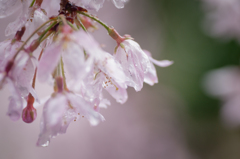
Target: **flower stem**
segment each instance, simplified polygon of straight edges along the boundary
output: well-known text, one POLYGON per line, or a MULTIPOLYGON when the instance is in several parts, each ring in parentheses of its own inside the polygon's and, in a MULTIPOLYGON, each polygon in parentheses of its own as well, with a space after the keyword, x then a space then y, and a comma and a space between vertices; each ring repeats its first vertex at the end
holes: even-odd
POLYGON ((50 31, 52 32, 49 32, 41 39, 40 44, 42 42, 52 34, 54 32, 50 31))
POLYGON ((126 39, 120 35, 119 34, 113 27, 110 27, 106 24, 100 20, 96 17, 87 13, 88 12, 78 12, 78 13, 88 17, 92 19, 100 24, 107 30, 109 35, 116 41, 118 45, 126 39))
POLYGON ((32 1, 29 7, 32 7, 34 4, 36 0, 32 0, 32 1))
POLYGON ((76 31, 78 30, 71 22, 67 21, 67 23, 70 27, 76 31))
POLYGON ((81 20, 79 15, 77 15, 76 21, 77 21, 85 32, 87 32, 87 30, 83 24, 81 20))
POLYGON ((67 21, 64 15, 62 14, 58 16, 61 18, 61 19, 64 25, 67 25, 67 21))
POLYGON ((98 18, 94 16, 89 14, 86 12, 78 12, 78 13, 88 17, 92 19, 100 24, 109 32, 111 31, 110 27, 105 23, 103 22, 98 18))
POLYGON ((61 67, 63 80, 64 85, 64 89, 67 90, 68 90, 66 82, 66 78, 64 68, 64 64, 61 56, 61 67))
POLYGON ((41 35, 39 38, 39 41, 42 41, 43 38, 51 28, 55 26, 58 22, 56 21, 54 22, 49 26, 48 27, 41 35))
POLYGON ((51 20, 53 19, 49 20, 44 23, 39 27, 28 37, 26 41, 24 41, 24 42, 21 46, 17 51, 14 56, 13 59, 14 60, 18 54, 24 47, 31 38, 42 28, 47 24, 52 21, 54 20, 51 20))
MULTIPOLYGON (((36 89, 35 88, 36 77, 37 71, 37 67, 35 70, 33 79, 32 84, 32 88, 36 89)), ((38 60, 39 62, 42 56, 43 52, 43 50, 44 50, 43 48, 39 56, 38 60)))

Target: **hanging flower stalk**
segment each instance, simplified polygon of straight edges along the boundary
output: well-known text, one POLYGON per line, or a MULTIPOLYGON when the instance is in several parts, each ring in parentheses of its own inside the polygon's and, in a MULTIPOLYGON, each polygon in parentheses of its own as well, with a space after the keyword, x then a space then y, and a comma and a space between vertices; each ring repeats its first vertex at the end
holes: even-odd
MULTIPOLYGON (((43 109, 40 134, 37 143, 38 146, 47 146, 51 138, 66 132, 68 125, 73 121, 83 118, 87 119, 91 125, 96 125, 100 122, 105 120, 99 111, 101 107, 106 107, 111 103, 103 96, 102 92, 106 91, 121 104, 125 103, 128 97, 127 92, 127 87, 133 87, 136 91, 140 91, 143 86, 143 82, 153 85, 158 82, 155 68, 153 64, 163 67, 171 65, 172 61, 165 60, 161 61, 154 60, 149 52, 141 49, 140 45, 136 42, 129 35, 121 36, 114 28, 110 27, 96 17, 90 14, 87 9, 93 9, 97 10, 102 7, 104 1, 95 1, 91 0, 85 1, 79 0, 74 3, 67 0, 52 0, 46 7, 46 1, 40 0, 10 0, 6 1, 0 1, 0 17, 5 17, 13 13, 16 8, 23 8, 20 16, 13 22, 9 24, 6 30, 6 35, 10 35, 15 34, 14 38, 0 43, 0 84, 1 88, 8 84, 12 95, 9 99, 8 115, 13 120, 17 120, 22 117, 22 120, 27 123, 33 122, 37 116, 37 111, 33 104, 39 100, 35 90, 35 83, 37 78, 41 82, 52 83, 48 81, 53 81, 53 93, 45 103, 43 109), (111 54, 103 50, 91 35, 89 31, 97 28, 96 23, 102 25, 117 44, 116 48, 111 54), (58 15, 51 15, 55 8, 51 4, 60 4, 58 11, 58 15), (46 11, 52 8, 51 13, 46 11), (27 103, 24 109, 24 103, 27 103)), ((116 7, 122 8, 126 0, 112 0, 116 7)))

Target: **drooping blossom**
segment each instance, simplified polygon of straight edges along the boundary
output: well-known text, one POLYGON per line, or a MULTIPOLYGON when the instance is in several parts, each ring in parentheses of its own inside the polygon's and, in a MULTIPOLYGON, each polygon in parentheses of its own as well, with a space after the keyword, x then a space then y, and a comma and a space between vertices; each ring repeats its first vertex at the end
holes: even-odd
POLYGON ((144 74, 150 67, 150 61, 148 57, 141 48, 138 43, 130 39, 122 41, 117 49, 115 54, 114 55, 115 60, 117 60, 121 65, 127 78, 127 82, 126 82, 128 86, 133 87, 136 91, 140 91, 142 89, 144 80, 144 74))
MULTIPOLYGON (((47 146, 52 138, 60 134, 66 133, 67 127, 71 122, 83 117, 89 120, 91 125, 95 125, 104 120, 103 116, 100 113, 100 108, 105 108, 111 104, 103 95, 105 90, 118 102, 122 104, 126 102, 128 97, 127 90, 128 87, 134 87, 136 91, 141 91, 144 82, 152 85, 158 82, 156 71, 153 63, 159 66, 164 67, 171 65, 172 61, 157 61, 152 58, 149 52, 142 50, 139 44, 133 40, 128 36, 121 37, 113 28, 108 26, 98 18, 88 13, 86 9, 98 10, 102 7, 105 0, 77 0, 73 1, 65 0, 55 0, 49 1, 43 0, 22 0, 19 6, 23 10, 18 18, 13 22, 9 24, 6 30, 6 35, 11 35, 15 34, 15 38, 0 43, 0 83, 2 87, 8 84, 12 95, 11 95, 7 114, 14 120, 22 118, 24 122, 29 123, 33 122, 37 116, 37 112, 34 106, 38 99, 35 90, 36 76, 40 82, 44 82, 51 81, 53 85, 53 91, 52 96, 48 99, 44 105, 41 123, 41 129, 37 145, 40 146, 47 146), (102 25, 117 42, 118 45, 113 55, 103 50, 97 41, 87 31, 94 27, 97 22, 102 25), (41 53, 37 54, 39 49, 41 49, 41 53)), ((11 11, 14 6, 18 1, 10 0, 7 4, 5 0, 0 2, 5 7, 11 11), (14 4, 11 8, 10 3, 14 4)), ((124 4, 128 0, 112 0, 113 4, 118 8, 123 8, 124 4)), ((12 13, 0 8, 0 16, 6 16, 12 13)))
POLYGON ((16 59, 14 63, 11 63, 11 61, 8 62, 6 68, 12 68, 9 70, 6 69, 4 72, 1 72, 1 76, 3 76, 3 77, 0 82, 1 82, 1 85, 5 85, 7 83, 9 87, 11 94, 10 98, 9 96, 9 101, 8 114, 12 120, 18 120, 21 116, 21 115, 23 108, 23 101, 28 95, 30 93, 33 95, 36 100, 38 100, 38 98, 35 91, 32 87, 31 83, 33 76, 34 72, 34 68, 32 59, 26 53, 22 52, 21 52, 19 56, 16 59))
POLYGON ((205 76, 204 81, 204 87, 207 92, 208 93, 213 96, 220 99, 222 103, 221 113, 223 121, 227 127, 239 127, 240 125, 240 115, 239 117, 240 109, 240 104, 239 106, 240 100, 240 68, 235 66, 229 66, 220 69, 214 70, 210 72, 205 76))
MULTIPOLYGON (((127 97, 126 88, 126 79, 121 66, 110 54, 102 50, 98 43, 89 35, 82 31, 73 34, 72 30, 68 26, 64 26, 68 28, 63 28, 63 32, 62 35, 59 35, 59 38, 53 45, 46 49, 42 58, 39 65, 38 75, 39 79, 43 82, 50 78, 52 72, 59 62, 61 56, 62 56, 64 64, 72 80, 80 82, 82 80, 86 81, 80 86, 79 90, 85 88, 86 92, 85 93, 85 97, 92 101, 99 97, 101 93, 103 88, 111 92, 110 94, 117 98, 116 100, 122 103, 126 101, 127 97), (123 92, 123 97, 117 96, 118 92, 123 92), (64 51, 62 53, 61 48, 63 47, 64 51), (63 41, 64 39, 68 39, 68 41, 63 41), (89 77, 85 78, 88 74, 89 77), (77 38, 81 37, 81 39, 77 38), (89 76, 92 74, 93 76, 89 76), (86 78, 87 80, 83 80, 86 78)), ((74 85, 75 89, 79 88, 75 85, 74 85)))
POLYGON ((61 34, 59 34, 57 38, 55 40, 44 52, 42 59, 40 60, 38 73, 38 77, 41 82, 44 82, 50 78, 52 73, 59 62, 61 57, 62 56, 64 63, 65 66, 68 71, 70 76, 74 79, 76 80, 80 80, 84 78, 90 72, 92 63, 93 63, 93 59, 91 58, 86 58, 83 50, 87 50, 89 54, 98 52, 98 50, 94 50, 89 47, 90 43, 87 45, 83 45, 87 42, 81 44, 81 41, 87 41, 89 36, 85 33, 83 31, 75 32, 68 26, 64 26, 62 30, 63 30, 61 34), (84 40, 77 39, 81 36, 84 40))
MULTIPOLYGON (((68 91, 64 91, 61 87, 58 91, 59 92, 54 93, 50 99, 45 103, 43 110, 43 115, 41 123, 41 128, 39 138, 37 144, 37 146, 47 146, 49 143, 51 138, 52 138, 60 134, 66 133, 66 131, 70 123, 82 117, 88 119, 91 125, 96 125, 101 121, 105 121, 104 117, 93 109, 94 105, 93 105, 85 100, 80 96, 68 91)), ((58 79, 56 83, 61 82, 61 79, 58 79)), ((61 83, 57 86, 63 87, 61 83)))

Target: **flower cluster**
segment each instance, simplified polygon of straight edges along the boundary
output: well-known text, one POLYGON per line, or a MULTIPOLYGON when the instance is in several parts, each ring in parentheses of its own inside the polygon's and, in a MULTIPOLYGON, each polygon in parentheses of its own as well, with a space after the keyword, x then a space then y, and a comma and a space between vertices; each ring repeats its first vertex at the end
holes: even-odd
MULTIPOLYGON (((105 118, 98 112, 101 107, 106 107, 111 104, 103 95, 102 91, 107 91, 116 101, 122 104, 125 103, 128 97, 126 88, 132 87, 137 91, 141 90, 145 81, 148 85, 153 85, 159 81, 153 63, 161 67, 166 67, 172 64, 170 60, 158 61, 152 58, 150 53, 146 50, 142 50, 138 43, 133 40, 129 35, 120 36, 114 28, 110 27, 96 17, 88 13, 88 9, 93 9, 97 10, 102 7, 104 0, 77 0, 73 3, 66 0, 52 0, 51 2, 40 0, 4 0, 0 2, 0 17, 5 17, 11 14, 18 8, 22 8, 22 12, 16 20, 8 25, 6 31, 6 35, 15 35, 14 38, 4 41, 0 43, 0 84, 1 88, 8 84, 12 95, 9 99, 8 115, 13 120, 17 120, 22 117, 23 121, 27 123, 33 122, 37 116, 37 112, 34 106, 34 102, 40 102, 35 91, 35 83, 36 79, 44 83, 52 83, 54 90, 51 96, 44 104, 40 134, 37 143, 38 146, 47 146, 51 138, 66 132, 68 126, 72 121, 76 121, 80 118, 85 118, 89 121, 91 125, 96 125, 105 118), (102 25, 116 42, 117 46, 113 54, 104 51, 91 35, 89 31, 97 29, 96 22, 102 25), (58 14, 53 16, 54 11, 58 9, 58 14)), ((126 0, 111 0, 118 9, 123 7, 126 0)))

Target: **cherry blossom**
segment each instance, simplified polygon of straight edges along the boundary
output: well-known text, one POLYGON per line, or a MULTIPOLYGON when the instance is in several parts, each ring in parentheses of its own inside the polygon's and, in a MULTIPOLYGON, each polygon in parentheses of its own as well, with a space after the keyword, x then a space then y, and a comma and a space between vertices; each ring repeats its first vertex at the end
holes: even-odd
POLYGON ((136 91, 140 91, 142 89, 143 85, 144 78, 144 74, 150 67, 150 61, 148 57, 141 48, 139 44, 136 42, 130 39, 128 40, 124 40, 117 49, 115 55, 114 53, 114 57, 121 65, 127 78, 128 78, 126 84, 131 87, 134 87, 136 91))
MULTIPOLYGON (((50 138, 52 138, 60 134, 66 133, 67 128, 72 121, 75 121, 81 117, 88 119, 91 125, 96 125, 101 121, 105 121, 104 117, 93 109, 93 105, 85 100, 80 96, 70 92, 66 91, 62 91, 62 89, 58 89, 58 92, 52 95, 52 96, 45 104, 43 110, 43 117, 41 123, 41 130, 37 144, 37 146, 46 146, 49 144, 50 138)), ((56 82, 60 82, 62 81, 58 81, 56 82)))
MULTIPOLYGON (((154 64, 161 67, 166 67, 174 63, 168 60, 158 61, 152 58, 150 53, 141 49, 140 45, 129 36, 121 37, 113 27, 110 27, 98 18, 87 11, 90 10, 99 10, 103 5, 106 0, 51 0, 50 2, 46 0, 2 0, 0 3, 0 18, 8 16, 21 7, 21 12, 18 18, 7 26, 5 32, 6 36, 15 35, 12 39, 6 40, 0 43, 0 89, 8 84, 11 94, 7 114, 12 120, 17 121, 21 116, 24 123, 32 123, 37 117, 41 116, 40 131, 37 146, 47 146, 52 138, 60 134, 66 133, 68 127, 71 122, 83 118, 87 119, 91 125, 96 125, 106 119, 100 114, 101 108, 106 108, 111 104, 109 100, 103 96, 105 90, 119 103, 123 104, 128 100, 127 88, 132 87, 137 91, 141 90, 144 82, 153 85, 158 82, 156 70, 154 64), (106 52, 94 38, 89 31, 97 28, 95 23, 98 23, 104 27, 112 38, 118 43, 115 52, 106 52), (44 103, 42 115, 36 109, 36 102, 40 101, 35 90, 36 78, 41 82, 51 84, 53 91, 48 99, 44 103)), ((112 0, 112 3, 118 8, 123 8, 127 0, 112 0)))

